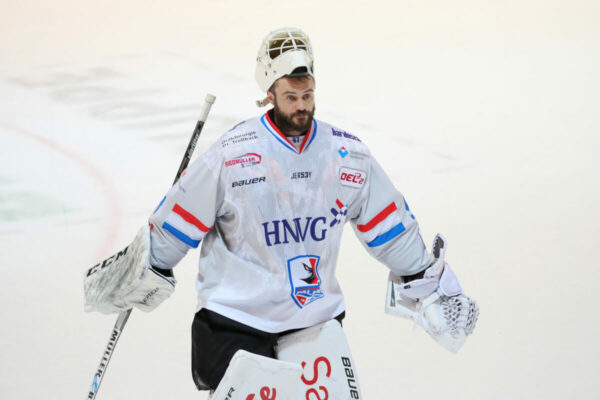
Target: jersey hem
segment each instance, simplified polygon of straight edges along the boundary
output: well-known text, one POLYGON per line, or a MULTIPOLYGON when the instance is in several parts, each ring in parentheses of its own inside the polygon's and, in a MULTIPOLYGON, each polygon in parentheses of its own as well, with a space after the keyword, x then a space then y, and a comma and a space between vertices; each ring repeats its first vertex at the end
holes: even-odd
POLYGON ((297 324, 262 321, 258 318, 249 314, 241 312, 239 310, 230 308, 216 303, 207 302, 204 306, 200 305, 196 307, 196 313, 202 309, 205 308, 235 321, 259 330, 269 333, 279 333, 291 330, 308 328, 328 321, 334 318, 343 312, 345 312, 345 305, 344 301, 341 301, 332 314, 327 316, 324 318, 317 318, 313 321, 304 321, 307 323, 301 323, 297 324))

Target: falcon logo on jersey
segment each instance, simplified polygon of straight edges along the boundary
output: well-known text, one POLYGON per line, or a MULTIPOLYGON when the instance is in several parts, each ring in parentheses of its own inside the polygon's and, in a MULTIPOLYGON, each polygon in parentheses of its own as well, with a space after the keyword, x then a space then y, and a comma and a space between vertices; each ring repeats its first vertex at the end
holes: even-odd
POLYGON ((338 151, 338 154, 343 158, 345 158, 349 153, 349 152, 346 148, 342 146, 338 151))
POLYGON ((346 167, 341 167, 339 171, 339 178, 342 185, 358 188, 362 187, 366 179, 366 172, 346 167))
POLYGON ((318 268, 320 257, 315 255, 302 255, 287 260, 289 277, 291 288, 291 297, 300 309, 315 301, 325 296, 321 289, 321 281, 318 268))
POLYGON ((261 155, 254 153, 246 153, 246 154, 239 156, 225 162, 225 166, 228 167, 239 165, 243 168, 259 164, 261 163, 262 157, 261 155))

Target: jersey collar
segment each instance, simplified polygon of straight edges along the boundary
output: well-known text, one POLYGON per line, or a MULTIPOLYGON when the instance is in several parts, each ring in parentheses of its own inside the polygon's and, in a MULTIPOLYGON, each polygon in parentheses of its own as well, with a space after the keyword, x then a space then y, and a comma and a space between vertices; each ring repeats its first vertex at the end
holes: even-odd
POLYGON ((313 122, 310 127, 304 138, 304 139, 298 151, 296 148, 290 141, 279 129, 273 122, 267 111, 261 118, 261 122, 270 134, 280 143, 285 147, 294 152, 300 154, 307 149, 314 139, 316 135, 317 129, 317 123, 315 119, 313 119, 313 122))

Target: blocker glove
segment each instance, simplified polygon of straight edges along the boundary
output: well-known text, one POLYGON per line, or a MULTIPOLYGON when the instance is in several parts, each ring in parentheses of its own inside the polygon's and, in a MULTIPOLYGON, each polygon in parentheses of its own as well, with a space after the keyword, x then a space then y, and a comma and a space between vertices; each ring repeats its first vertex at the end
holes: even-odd
POLYGON ((146 224, 139 231, 133 241, 129 246, 88 270, 84 278, 85 310, 106 313, 119 313, 134 307, 147 312, 153 310, 173 293, 176 281, 172 274, 171 270, 160 270, 150 265, 150 227, 146 224))

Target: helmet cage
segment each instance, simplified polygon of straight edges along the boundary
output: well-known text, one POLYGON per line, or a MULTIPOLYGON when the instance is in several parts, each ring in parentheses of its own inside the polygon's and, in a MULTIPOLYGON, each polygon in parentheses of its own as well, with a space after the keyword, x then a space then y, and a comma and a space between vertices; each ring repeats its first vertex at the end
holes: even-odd
POLYGON ((260 88, 266 93, 275 81, 284 76, 304 76, 309 75, 313 77, 313 59, 311 43, 307 35, 299 29, 291 28, 284 28, 272 32, 265 38, 258 53, 255 77, 260 88))

